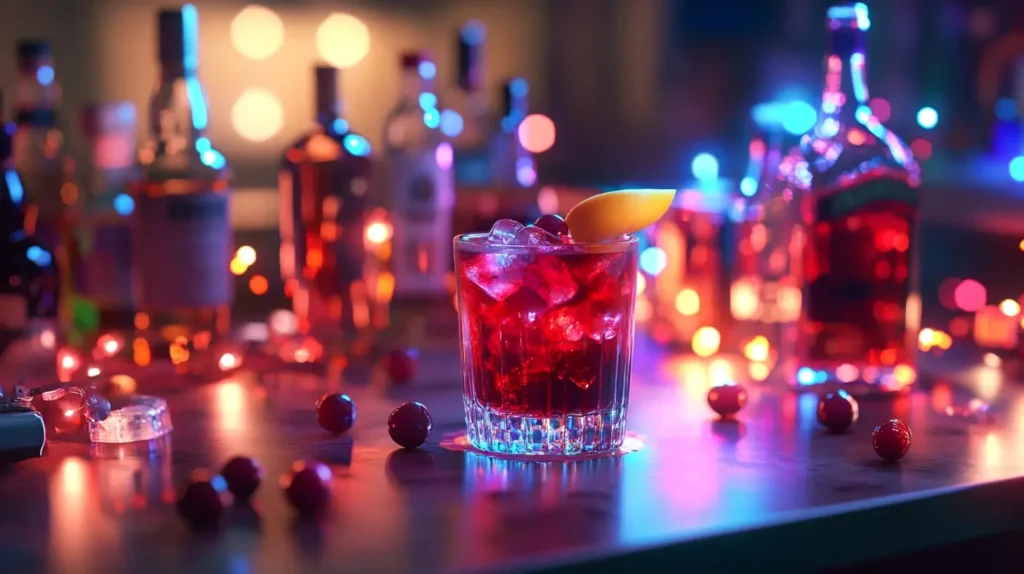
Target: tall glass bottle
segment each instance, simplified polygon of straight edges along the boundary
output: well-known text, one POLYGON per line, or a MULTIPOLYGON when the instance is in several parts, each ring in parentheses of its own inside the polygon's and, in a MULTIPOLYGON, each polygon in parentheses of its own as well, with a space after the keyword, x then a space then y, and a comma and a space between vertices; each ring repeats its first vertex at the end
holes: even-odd
POLYGON ((229 330, 233 285, 229 269, 232 247, 229 197, 229 172, 224 158, 205 135, 209 117, 205 94, 197 75, 198 61, 197 46, 198 18, 195 6, 186 3, 181 9, 158 12, 158 48, 160 76, 149 103, 150 136, 139 152, 140 177, 129 185, 134 201, 132 243, 136 282, 136 327, 144 332, 147 340, 169 343, 171 358, 177 365, 187 362, 192 351, 205 351, 213 338, 229 330))
POLYGON ((439 121, 437 107, 420 106, 423 100, 437 101, 433 85, 437 67, 430 57, 420 52, 408 52, 401 56, 402 84, 400 99, 387 117, 385 131, 387 174, 393 227, 392 270, 395 282, 394 299, 431 299, 447 296, 446 274, 451 270, 451 220, 454 201, 453 148, 438 130, 439 121))
MULTIPOLYGON (((39 40, 20 40, 16 47, 17 73, 14 97, 16 130, 13 139, 13 162, 24 186, 26 215, 25 231, 34 237, 41 247, 56 257, 59 244, 61 214, 65 202, 72 203, 77 199, 73 195, 62 199, 62 189, 66 180, 66 169, 71 161, 64 151, 64 137, 57 124, 57 111, 61 102, 61 87, 56 80, 52 52, 49 43, 39 40)), ((56 320, 57 306, 46 310, 53 313, 56 320)))
MULTIPOLYGON (((512 190, 532 187, 536 183, 537 175, 533 154, 524 148, 518 139, 518 127, 528 112, 528 102, 529 84, 524 78, 516 77, 502 83, 500 96, 502 104, 497 125, 498 129, 494 139, 492 164, 494 167, 495 181, 500 188, 512 190)), ((529 197, 530 204, 534 203, 534 197, 529 197)), ((530 194, 517 194, 525 197, 530 194)))
POLYGON ((371 172, 370 145, 365 137, 351 131, 342 114, 337 88, 339 71, 332 67, 316 67, 315 72, 315 125, 285 151, 279 178, 282 255, 282 276, 287 280, 294 280, 293 308, 303 329, 340 328, 348 332, 367 325, 369 305, 363 279, 365 260, 364 239, 371 172))
MULTIPOLYGON (((789 251, 803 288, 799 314, 787 376, 793 384, 806 386, 823 383, 864 384, 885 390, 901 390, 916 381, 914 350, 920 307, 912 302, 915 280, 913 260, 920 193, 920 171, 908 147, 870 112, 865 70, 865 37, 870 24, 866 5, 860 3, 829 8, 826 23, 831 39, 825 57, 825 84, 817 125, 801 139, 800 152, 785 156, 778 169, 782 184, 772 196, 767 209, 787 214, 796 224, 778 247, 789 251)), ((769 263, 775 253, 767 252, 769 263)))
POLYGON ((52 328, 52 320, 56 315, 57 304, 55 260, 51 252, 40 246, 25 230, 25 189, 21 178, 15 167, 12 151, 13 124, 4 125, 0 113, 0 355, 14 342, 28 333, 52 328))
POLYGON ((133 324, 133 284, 131 252, 131 214, 134 210, 134 200, 128 193, 128 184, 135 177, 136 139, 136 109, 129 101, 88 105, 80 111, 79 124, 88 146, 88 157, 80 168, 81 199, 66 214, 66 246, 74 294, 71 298, 71 329, 80 339, 91 339, 103 330, 129 331, 133 324))
POLYGON ((494 115, 488 105, 484 84, 483 52, 486 33, 484 26, 479 21, 470 21, 459 30, 457 48, 457 84, 461 91, 463 124, 460 132, 448 134, 454 136, 455 161, 454 166, 456 184, 460 193, 478 191, 482 188, 493 192, 494 173, 492 144, 496 125, 494 115))

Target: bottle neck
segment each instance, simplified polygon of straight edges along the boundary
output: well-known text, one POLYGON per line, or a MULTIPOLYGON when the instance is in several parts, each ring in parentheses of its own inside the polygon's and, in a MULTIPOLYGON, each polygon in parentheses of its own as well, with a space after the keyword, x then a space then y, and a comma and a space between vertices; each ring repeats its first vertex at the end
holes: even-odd
POLYGON ((160 67, 160 82, 163 84, 172 84, 175 80, 184 78, 188 76, 196 76, 195 70, 188 70, 183 62, 163 62, 160 67))
POLYGON ((320 67, 315 70, 315 122, 328 132, 332 129, 335 121, 342 116, 341 104, 338 91, 338 72, 335 68, 325 67, 320 67))
POLYGON ((829 26, 831 30, 828 50, 825 55, 824 64, 825 79, 819 118, 819 122, 833 120, 848 124, 855 122, 858 109, 862 107, 867 108, 870 97, 866 75, 866 31, 855 17, 847 19, 829 19, 829 26))

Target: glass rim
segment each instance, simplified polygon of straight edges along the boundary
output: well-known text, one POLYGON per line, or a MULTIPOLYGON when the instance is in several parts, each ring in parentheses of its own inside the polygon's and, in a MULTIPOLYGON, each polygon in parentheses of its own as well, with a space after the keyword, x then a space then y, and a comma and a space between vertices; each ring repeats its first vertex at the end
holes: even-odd
POLYGON ((557 255, 576 254, 615 253, 624 253, 637 246, 639 242, 637 235, 629 235, 626 240, 611 242, 579 243, 556 245, 510 245, 471 240, 485 238, 490 234, 487 232, 477 232, 457 235, 453 238, 454 250, 478 253, 528 253, 557 255))

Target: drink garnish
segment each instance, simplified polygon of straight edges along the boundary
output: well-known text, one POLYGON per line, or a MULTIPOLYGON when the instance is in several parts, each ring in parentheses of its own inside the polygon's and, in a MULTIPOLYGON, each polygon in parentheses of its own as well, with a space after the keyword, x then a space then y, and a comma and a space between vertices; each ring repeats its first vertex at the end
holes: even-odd
POLYGON ((570 210, 565 219, 573 239, 578 242, 591 243, 616 240, 624 235, 633 234, 657 222, 670 209, 676 190, 668 189, 636 189, 606 192, 585 199, 570 210))

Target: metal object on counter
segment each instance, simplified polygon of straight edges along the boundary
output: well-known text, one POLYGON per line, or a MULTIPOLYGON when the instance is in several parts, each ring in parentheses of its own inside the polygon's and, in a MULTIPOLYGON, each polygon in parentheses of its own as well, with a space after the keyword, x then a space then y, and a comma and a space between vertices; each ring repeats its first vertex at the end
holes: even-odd
POLYGON ((32 408, 17 399, 0 397, 0 465, 37 457, 41 456, 46 442, 46 431, 42 416, 32 408))

